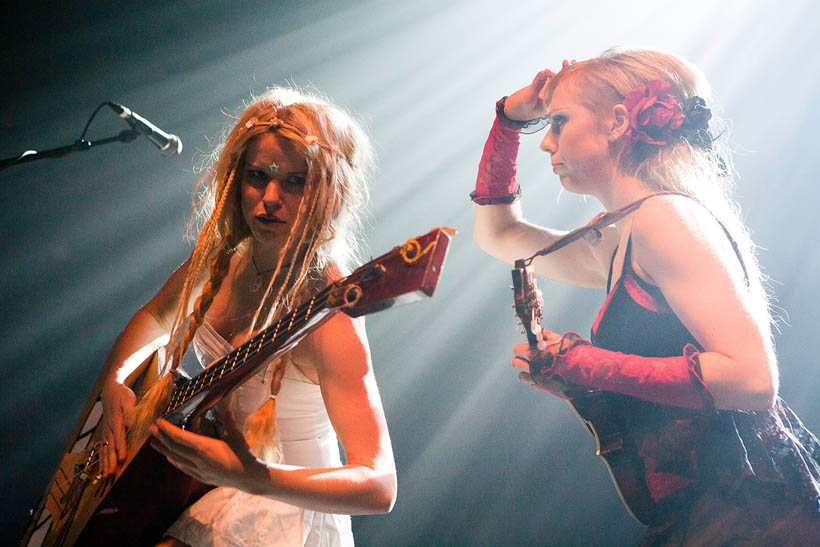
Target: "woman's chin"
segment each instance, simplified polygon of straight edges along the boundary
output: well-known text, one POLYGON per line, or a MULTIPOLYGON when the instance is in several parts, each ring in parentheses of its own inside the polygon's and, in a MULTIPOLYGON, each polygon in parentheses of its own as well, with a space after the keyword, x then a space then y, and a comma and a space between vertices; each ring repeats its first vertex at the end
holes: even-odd
POLYGON ((581 181, 576 177, 566 174, 560 174, 559 179, 562 187, 568 192, 581 195, 588 195, 597 196, 600 185, 592 181, 595 179, 585 178, 581 181))
POLYGON ((282 225, 279 230, 274 227, 268 227, 258 228, 251 230, 254 242, 262 247, 278 249, 282 247, 287 239, 288 233, 286 227, 282 225))
POLYGON ((568 175, 559 175, 559 180, 562 187, 567 191, 572 193, 581 194, 585 193, 583 190, 581 185, 577 184, 574 178, 573 178, 568 175))

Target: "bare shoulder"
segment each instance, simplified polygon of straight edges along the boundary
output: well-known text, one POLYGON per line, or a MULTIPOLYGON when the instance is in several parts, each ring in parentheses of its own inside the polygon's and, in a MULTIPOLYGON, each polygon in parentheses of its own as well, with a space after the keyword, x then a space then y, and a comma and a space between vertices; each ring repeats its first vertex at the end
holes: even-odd
POLYGON ((345 277, 350 274, 349 269, 340 265, 336 263, 331 263, 326 267, 324 274, 324 280, 329 283, 336 281, 345 277))
POLYGON ((704 225, 709 229, 712 225, 717 226, 713 216, 704 206, 694 199, 680 195, 660 195, 647 200, 634 212, 633 229, 648 237, 652 236, 653 231, 667 229, 685 229, 694 233, 700 231, 704 225))
POLYGON ((665 195, 649 199, 634 213, 631 231, 633 250, 633 258, 651 281, 659 275, 664 277, 676 271, 680 273, 691 272, 691 267, 702 267, 707 263, 714 265, 722 264, 724 268, 733 269, 738 264, 729 239, 714 216, 701 204, 693 199, 678 195, 665 195))
MULTIPOLYGON (((370 356, 364 317, 353 318, 342 312, 336 312, 319 327, 308 336, 296 349, 300 348, 307 354, 321 376, 332 375, 343 373, 359 375, 363 375, 367 373, 370 367, 370 356)), ((326 270, 325 279, 329 282, 342 278, 345 270, 336 265, 332 265, 326 270)))
MULTIPOLYGON (((702 205, 693 199, 678 195, 664 195, 647 200, 633 215, 632 229, 633 243, 637 246, 648 246, 654 249, 674 249, 681 245, 716 242, 715 235, 722 232, 720 225, 712 214, 702 205)), ((724 234, 721 239, 727 239, 724 234)))
MULTIPOLYGON (((170 330, 185 283, 190 268, 191 258, 189 257, 174 271, 168 279, 151 300, 144 305, 143 309, 152 315, 160 325, 170 330)), ((197 287, 201 290, 201 286, 204 282, 197 287)))
MULTIPOLYGON (((363 317, 354 318, 342 312, 337 312, 310 336, 315 343, 327 346, 326 351, 331 351, 333 346, 344 345, 347 341, 361 343, 366 343, 365 321, 363 317)), ((331 283, 339 280, 350 274, 346 269, 335 263, 329 265, 325 272, 324 283, 331 283)))

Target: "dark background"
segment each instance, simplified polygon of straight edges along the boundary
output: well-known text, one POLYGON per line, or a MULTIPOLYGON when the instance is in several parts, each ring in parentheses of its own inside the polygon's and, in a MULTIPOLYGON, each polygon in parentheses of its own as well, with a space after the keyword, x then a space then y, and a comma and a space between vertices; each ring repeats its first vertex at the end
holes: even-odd
MULTIPOLYGON (((508 365, 511 345, 522 340, 510 311, 508 268, 484 255, 471 240, 472 212, 468 198, 496 99, 526 84, 541 67, 559 68, 562 58, 588 58, 613 45, 644 45, 672 51, 692 60, 709 76, 732 130, 728 137, 737 151, 738 196, 770 281, 780 331, 777 337, 782 394, 813 429, 820 431, 818 306, 818 148, 820 61, 814 41, 820 30, 820 10, 809 1, 689 3, 450 2, 195 2, 147 1, 44 3, 10 12, 3 24, 0 84, 0 157, 65 145, 77 138, 96 105, 107 100, 123 103, 184 141, 182 155, 164 159, 145 138, 0 171, 0 250, 2 442, 3 544, 15 542, 44 487, 117 332, 192 250, 181 237, 200 161, 241 103, 270 84, 315 86, 358 115, 374 139, 380 167, 373 184, 368 246, 374 256, 437 225, 459 229, 435 299, 369 317, 368 324, 376 370, 394 444, 399 476, 399 500, 391 515, 354 518, 354 529, 360 545, 421 544, 633 544, 642 532, 623 509, 589 438, 561 400, 520 387, 508 365)), ((600 210, 596 202, 562 192, 535 137, 524 137, 519 171, 530 219, 570 229, 583 223, 600 210)), ((547 302, 545 327, 586 333, 604 294, 541 282, 547 302)), ((89 139, 108 137, 127 127, 106 109, 93 121, 89 139)))

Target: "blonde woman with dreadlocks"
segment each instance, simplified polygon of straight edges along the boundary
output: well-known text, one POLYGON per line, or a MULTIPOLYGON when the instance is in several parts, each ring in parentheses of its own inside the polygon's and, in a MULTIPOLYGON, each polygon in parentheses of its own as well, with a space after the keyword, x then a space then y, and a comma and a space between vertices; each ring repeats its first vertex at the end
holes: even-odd
POLYGON ((513 363, 522 381, 568 398, 608 435, 599 441, 627 502, 648 527, 643 543, 649 545, 820 545, 820 443, 777 396, 777 370, 767 298, 749 236, 726 189, 732 178, 725 142, 711 116, 709 86, 693 67, 676 57, 658 51, 617 49, 581 63, 564 62, 561 72, 540 71, 530 85, 497 103, 497 115, 480 164, 475 193, 475 239, 487 253, 509 263, 530 257, 535 273, 560 282, 607 290, 606 299, 592 326, 589 342, 573 332, 562 335, 537 327, 544 339, 533 348, 526 343, 515 346, 513 363), (515 167, 520 132, 550 125, 540 144, 565 190, 595 197, 608 212, 579 230, 568 233, 531 224, 522 217, 515 167))
MULTIPOLYGON (((350 116, 323 99, 276 87, 247 107, 232 129, 206 179, 208 216, 191 256, 170 278, 154 298, 135 315, 117 341, 109 359, 113 371, 104 387, 105 475, 110 475, 125 461, 124 416, 131 416, 136 401, 126 379, 135 376, 126 357, 154 341, 170 336, 168 367, 188 374, 202 368, 290 310, 292 306, 346 271, 355 255, 359 212, 367 197, 366 184, 372 163, 369 141, 350 116)), ((150 427, 152 445, 181 471, 216 487, 186 510, 167 532, 163 545, 352 545, 349 514, 389 513, 395 500, 397 483, 390 440, 371 364, 363 320, 336 314, 283 357, 269 362, 227 397, 221 412, 226 421, 223 439, 201 436, 153 418, 150 407, 145 418, 138 410, 126 427, 150 427), (346 464, 341 463, 336 436, 344 448, 346 464)), ((137 407, 169 388, 171 375, 167 373, 137 407)))

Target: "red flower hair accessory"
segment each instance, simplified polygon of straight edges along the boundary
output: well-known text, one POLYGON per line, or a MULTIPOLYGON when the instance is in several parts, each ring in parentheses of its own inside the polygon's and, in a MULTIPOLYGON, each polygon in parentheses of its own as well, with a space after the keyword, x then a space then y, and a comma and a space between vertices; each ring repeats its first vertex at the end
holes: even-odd
POLYGON ((623 103, 629 113, 630 126, 626 133, 627 138, 633 143, 640 141, 655 145, 665 145, 672 137, 672 132, 682 126, 685 116, 677 100, 669 93, 670 83, 657 80, 653 80, 636 88, 627 95, 623 103))

